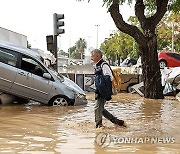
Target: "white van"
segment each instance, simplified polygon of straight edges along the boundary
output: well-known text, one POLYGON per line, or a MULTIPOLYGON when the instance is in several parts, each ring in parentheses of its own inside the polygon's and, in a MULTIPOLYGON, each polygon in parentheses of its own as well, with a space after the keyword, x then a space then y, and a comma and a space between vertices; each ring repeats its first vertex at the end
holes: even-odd
POLYGON ((23 98, 40 102, 51 106, 72 105, 77 105, 86 104, 87 102, 86 96, 83 90, 79 86, 69 79, 46 67, 40 59, 40 56, 35 52, 29 49, 21 47, 8 43, 0 42, 0 91, 9 94, 23 98))

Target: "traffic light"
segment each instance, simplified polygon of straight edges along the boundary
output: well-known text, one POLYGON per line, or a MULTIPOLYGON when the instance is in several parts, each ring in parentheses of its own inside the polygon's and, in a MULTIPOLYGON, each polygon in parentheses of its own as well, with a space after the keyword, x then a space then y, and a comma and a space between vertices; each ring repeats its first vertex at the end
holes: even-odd
POLYGON ((53 35, 48 35, 47 37, 46 35, 47 48, 47 50, 51 52, 52 54, 53 52, 54 47, 53 44, 53 35))
POLYGON ((64 14, 60 14, 54 13, 53 16, 54 31, 54 35, 57 35, 65 33, 65 30, 60 28, 60 27, 64 26, 64 21, 60 21, 63 19, 64 19, 64 14))

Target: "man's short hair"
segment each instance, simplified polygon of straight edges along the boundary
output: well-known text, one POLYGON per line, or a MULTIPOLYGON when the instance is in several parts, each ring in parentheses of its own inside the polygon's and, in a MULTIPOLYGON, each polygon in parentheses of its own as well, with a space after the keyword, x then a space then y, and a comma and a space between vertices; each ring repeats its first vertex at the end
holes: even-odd
POLYGON ((97 49, 95 49, 91 51, 91 54, 97 54, 101 56, 99 57, 102 57, 102 53, 101 50, 97 49))

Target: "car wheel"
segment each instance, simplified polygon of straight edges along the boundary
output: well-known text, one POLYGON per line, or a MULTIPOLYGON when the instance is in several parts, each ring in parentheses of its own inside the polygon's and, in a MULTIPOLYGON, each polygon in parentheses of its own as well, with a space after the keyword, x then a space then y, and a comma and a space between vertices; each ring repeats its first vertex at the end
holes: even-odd
POLYGON ((50 107, 51 106, 68 106, 68 102, 69 102, 68 98, 64 96, 58 96, 54 98, 49 102, 50 107))
POLYGON ((161 60, 160 62, 159 60, 159 65, 162 70, 164 67, 167 67, 167 62, 165 60, 161 60))
POLYGON ((130 93, 134 92, 133 91, 132 86, 128 86, 127 88, 127 92, 130 93))

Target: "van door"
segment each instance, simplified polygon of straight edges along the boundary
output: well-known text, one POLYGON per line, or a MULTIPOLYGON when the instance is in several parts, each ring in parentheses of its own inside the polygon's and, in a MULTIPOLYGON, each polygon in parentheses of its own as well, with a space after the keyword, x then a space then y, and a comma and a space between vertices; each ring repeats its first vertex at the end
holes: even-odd
POLYGON ((47 72, 47 71, 43 65, 35 59, 29 56, 23 55, 22 54, 20 70, 19 68, 18 71, 18 73, 15 80, 15 84, 13 85, 12 89, 17 92, 21 95, 28 97, 29 99, 33 99, 42 102, 47 101, 48 96, 51 90, 53 82, 50 80, 43 78, 43 74, 47 72))
POLYGON ((9 92, 10 88, 11 88, 16 76, 17 72, 17 67, 16 69, 18 59, 18 55, 20 55, 16 52, 5 48, 0 48, 0 90, 9 92))

